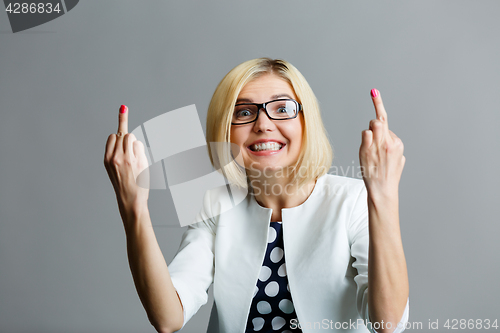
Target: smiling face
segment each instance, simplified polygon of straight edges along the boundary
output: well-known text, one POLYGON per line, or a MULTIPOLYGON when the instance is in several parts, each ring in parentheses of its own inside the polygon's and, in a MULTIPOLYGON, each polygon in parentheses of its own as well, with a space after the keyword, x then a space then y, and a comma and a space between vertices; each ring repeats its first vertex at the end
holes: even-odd
MULTIPOLYGON (((231 142, 239 146, 246 169, 250 168, 269 171, 276 171, 295 164, 301 152, 303 128, 303 116, 301 111, 296 118, 284 120, 270 120, 262 109, 256 122, 242 125, 231 125, 231 142)), ((292 86, 286 81, 275 75, 267 74, 251 81, 245 85, 238 96, 237 103, 265 103, 277 99, 286 98, 297 99, 292 86)))

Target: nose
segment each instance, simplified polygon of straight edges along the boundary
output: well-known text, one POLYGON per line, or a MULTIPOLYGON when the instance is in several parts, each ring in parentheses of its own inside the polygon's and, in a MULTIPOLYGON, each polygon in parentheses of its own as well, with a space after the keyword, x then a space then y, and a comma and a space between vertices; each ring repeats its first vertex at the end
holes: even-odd
POLYGON ((273 121, 269 118, 263 107, 259 111, 258 119, 255 121, 254 126, 254 131, 259 132, 263 132, 272 130, 275 125, 273 121))

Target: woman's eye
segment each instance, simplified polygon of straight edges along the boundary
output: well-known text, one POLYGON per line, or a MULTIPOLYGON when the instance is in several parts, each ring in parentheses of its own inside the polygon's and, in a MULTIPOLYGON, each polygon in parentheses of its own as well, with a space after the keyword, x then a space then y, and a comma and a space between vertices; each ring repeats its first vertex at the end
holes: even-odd
POLYGON ((278 109, 277 112, 280 113, 288 113, 286 107, 282 107, 278 109))
POLYGON ((236 115, 239 117, 244 117, 252 115, 250 114, 252 113, 248 110, 244 109, 245 110, 241 110, 237 111, 236 115))

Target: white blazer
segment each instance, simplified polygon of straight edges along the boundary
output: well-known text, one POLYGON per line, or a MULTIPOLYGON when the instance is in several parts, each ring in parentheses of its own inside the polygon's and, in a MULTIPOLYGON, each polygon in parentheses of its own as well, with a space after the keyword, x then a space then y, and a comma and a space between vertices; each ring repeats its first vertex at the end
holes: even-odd
MULTIPOLYGON (((334 331, 344 328, 343 332, 375 332, 369 323, 365 326, 369 318, 367 289, 368 285, 368 222, 367 191, 362 180, 326 174, 318 179, 312 193, 304 203, 299 206, 282 210, 282 220, 285 260, 290 291, 298 320, 304 333, 334 331)), ((182 238, 178 252, 168 267, 173 284, 179 295, 184 309, 184 325, 208 299, 207 291, 212 283, 215 304, 209 326, 214 326, 213 320, 218 320, 217 326, 220 333, 244 333, 247 319, 266 249, 272 209, 261 207, 252 195, 248 195, 241 203, 230 209, 231 203, 225 187, 219 187, 206 192, 203 206, 198 217, 200 222, 189 225, 182 238)), ((401 323, 407 323, 409 306, 408 302, 401 323)), ((286 323, 288 327, 298 323, 286 323)), ((405 328, 394 331, 400 333, 405 328)))

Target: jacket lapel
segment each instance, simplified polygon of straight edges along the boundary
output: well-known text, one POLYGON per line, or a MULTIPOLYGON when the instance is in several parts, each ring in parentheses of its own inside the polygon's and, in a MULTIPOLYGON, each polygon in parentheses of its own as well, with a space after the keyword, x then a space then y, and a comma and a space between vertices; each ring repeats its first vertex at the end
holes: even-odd
POLYGON ((271 209, 262 207, 257 203, 250 193, 245 200, 239 204, 235 208, 223 213, 220 218, 217 230, 217 237, 220 241, 216 245, 215 261, 214 295, 215 300, 220 299, 224 301, 217 304, 221 328, 221 332, 244 332, 248 314, 250 308, 267 245, 269 223, 272 213, 271 209))

